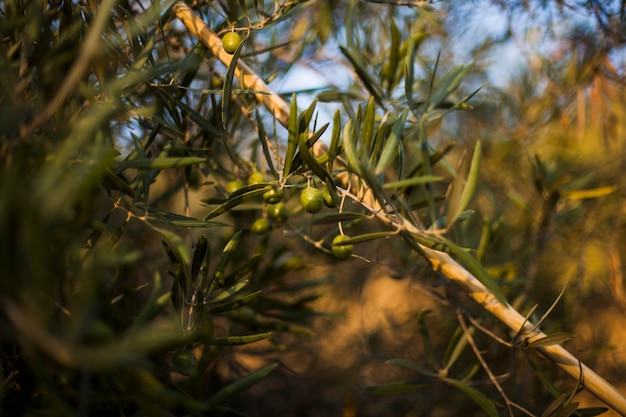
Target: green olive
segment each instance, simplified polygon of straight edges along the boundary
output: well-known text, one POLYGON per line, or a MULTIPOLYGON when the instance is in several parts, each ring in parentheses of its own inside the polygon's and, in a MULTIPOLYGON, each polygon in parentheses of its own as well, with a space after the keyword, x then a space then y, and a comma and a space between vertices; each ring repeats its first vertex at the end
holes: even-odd
POLYGON ((239 180, 234 180, 229 182, 228 182, 226 186, 226 191, 229 195, 230 194, 240 189, 244 186, 243 182, 239 180))
POLYGON ((229 54, 234 54, 237 49, 241 43, 242 39, 240 35, 235 32, 228 32, 222 37, 222 42, 224 50, 229 54))
POLYGON ((258 234, 262 234, 268 231, 270 226, 269 221, 265 218, 260 218, 256 220, 255 220, 251 227, 251 231, 254 233, 258 234))
POLYGON ((280 188, 275 187, 270 190, 264 193, 263 196, 264 201, 269 204, 276 204, 283 200, 284 194, 284 190, 280 188))
POLYGON ((338 206, 337 205, 327 188, 323 188, 322 193, 323 201, 326 206, 330 208, 334 208, 338 206))
POLYGON ((304 209, 308 212, 313 214, 318 213, 321 209, 323 204, 323 200, 322 193, 316 188, 309 187, 304 189, 300 195, 300 201, 304 209))
POLYGON ((194 354, 190 351, 186 349, 178 349, 174 354, 172 360, 172 364, 176 372, 186 376, 193 376, 197 374, 197 368, 198 362, 194 354))
POLYGON ((349 240, 349 237, 345 235, 336 235, 332 242, 332 252, 334 256, 338 259, 345 260, 351 257, 353 250, 353 244, 348 244, 342 245, 339 243, 349 240))
POLYGON ((280 202, 279 203, 268 205, 267 210, 267 214, 270 219, 278 223, 283 223, 287 221, 290 215, 290 213, 284 203, 280 202))
POLYGON ((255 171, 249 176, 248 180, 248 184, 250 185, 261 184, 265 182, 265 178, 263 174, 261 172, 255 171))

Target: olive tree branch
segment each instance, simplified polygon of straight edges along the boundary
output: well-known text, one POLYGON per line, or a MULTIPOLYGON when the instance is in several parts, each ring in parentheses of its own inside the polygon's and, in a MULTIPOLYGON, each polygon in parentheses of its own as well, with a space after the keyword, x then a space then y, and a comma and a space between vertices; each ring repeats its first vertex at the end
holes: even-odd
MULTIPOLYGON (((447 253, 416 243, 435 271, 440 273, 467 291, 474 301, 518 334, 531 334, 525 341, 531 343, 548 336, 542 332, 535 330, 535 326, 509 304, 500 302, 495 295, 470 272, 447 253)), ((537 350, 576 380, 580 380, 583 386, 598 398, 621 414, 626 416, 626 399, 618 390, 560 345, 536 346, 537 350)), ((235 72, 243 87, 266 93, 264 94, 255 94, 256 99, 270 111, 281 125, 288 128, 289 106, 281 97, 269 88, 257 74, 240 59, 235 72)), ((191 33, 195 36, 226 66, 230 65, 232 57, 223 50, 220 38, 184 3, 180 2, 174 6, 173 11, 191 33)), ((398 212, 391 214, 378 209, 372 213, 390 227, 406 231, 412 234, 424 236, 424 232, 407 220, 398 212)), ((370 191, 363 197, 368 199, 369 208, 380 207, 370 191)), ((346 174, 339 178, 349 186, 349 178, 346 174)), ((364 199, 356 199, 366 208, 364 199)), ((318 151, 324 145, 317 141, 318 151)))

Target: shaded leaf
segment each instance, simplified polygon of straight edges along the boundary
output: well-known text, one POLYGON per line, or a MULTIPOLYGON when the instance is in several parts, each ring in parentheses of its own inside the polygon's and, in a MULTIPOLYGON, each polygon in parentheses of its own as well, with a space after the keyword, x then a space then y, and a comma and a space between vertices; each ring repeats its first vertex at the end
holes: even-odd
POLYGON ((385 362, 387 363, 407 369, 414 371, 426 376, 435 378, 439 378, 437 373, 426 369, 418 365, 413 362, 403 359, 392 359, 385 362))
POLYGON ((396 381, 388 383, 373 386, 369 386, 365 389, 368 391, 377 394, 388 394, 401 393, 413 390, 422 386, 427 385, 431 385, 440 381, 436 378, 419 378, 421 379, 406 380, 396 381))
POLYGON ((260 369, 241 379, 223 388, 213 395, 206 401, 206 406, 213 407, 228 401, 238 394, 248 389, 262 380, 278 366, 278 364, 272 364, 260 369))
POLYGON ((209 345, 240 345, 247 344, 266 339, 271 337, 272 333, 266 332, 267 333, 262 333, 244 336, 229 336, 210 339, 206 342, 209 345))
POLYGON ((120 170, 131 168, 144 169, 164 169, 181 167, 198 164, 206 161, 206 159, 201 157, 158 157, 160 158, 148 159, 136 159, 124 161, 120 166, 120 170))
POLYGON ((463 382, 456 380, 450 379, 446 379, 445 382, 455 387, 460 390, 473 400, 477 404, 486 412, 488 416, 493 417, 498 417, 498 412, 493 402, 481 392, 463 382))

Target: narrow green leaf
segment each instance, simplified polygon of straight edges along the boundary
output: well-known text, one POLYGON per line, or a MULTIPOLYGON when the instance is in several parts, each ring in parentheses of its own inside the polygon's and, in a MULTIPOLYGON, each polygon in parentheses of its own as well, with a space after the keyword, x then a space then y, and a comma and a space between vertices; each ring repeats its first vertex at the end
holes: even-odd
POLYGON ((198 276, 201 268, 205 261, 207 254, 209 250, 209 242, 206 234, 202 234, 196 243, 196 247, 193 256, 191 270, 191 278, 195 280, 198 276))
POLYGON ((457 188, 456 195, 454 189, 453 191, 450 203, 446 217, 448 226, 452 225, 457 219, 460 214, 465 211, 470 202, 473 197, 478 181, 480 170, 480 166, 482 154, 481 149, 481 142, 477 140, 468 176, 464 184, 459 175, 452 186, 457 188), (460 193, 457 191, 462 190, 460 193))
POLYGON ((346 124, 343 129, 343 140, 344 148, 348 164, 351 170, 359 175, 361 174, 360 169, 360 162, 358 156, 357 156, 355 139, 353 129, 352 121, 350 119, 346 124))
POLYGON ((411 370, 428 377, 439 378, 439 375, 435 372, 429 370, 418 365, 413 362, 403 359, 392 359, 387 361, 387 363, 403 368, 411 370))
POLYGON ((266 162, 275 179, 278 179, 278 173, 274 165, 273 160, 273 156, 269 148, 267 141, 269 140, 264 129, 262 119, 258 110, 256 107, 255 112, 256 124, 258 131, 259 137, 262 147, 266 162))
POLYGON ((412 112, 416 115, 417 111, 417 107, 413 99, 414 83, 414 67, 415 55, 417 47, 417 42, 412 37, 408 42, 406 59, 405 66, 405 94, 408 105, 412 112))
POLYGON ((143 223, 145 224, 160 234, 164 239, 170 243, 173 248, 173 254, 174 252, 179 260, 185 265, 189 265, 191 258, 187 247, 181 238, 176 234, 170 231, 163 229, 161 229, 147 222, 143 223))
POLYGON ((206 405, 212 408, 220 404, 223 404, 237 395, 245 391, 262 380, 278 366, 278 364, 272 364, 260 369, 245 377, 227 386, 216 393, 206 401, 206 405))
POLYGON ((493 402, 481 392, 463 382, 457 380, 451 379, 446 379, 445 382, 455 387, 464 393, 469 397, 477 404, 486 412, 488 416, 493 417, 498 417, 498 412, 493 402))
POLYGON ((287 149, 285 155, 285 164, 283 174, 285 179, 291 171, 291 165, 298 146, 299 134, 297 101, 295 92, 293 93, 290 108, 287 149))
MULTIPOLYGON (((308 167, 316 175, 321 179, 327 184, 334 188, 334 184, 332 176, 328 172, 315 158, 311 153, 308 148, 306 137, 302 135, 299 141, 299 146, 300 154, 308 167)), ((322 132, 328 127, 328 123, 319 130, 322 132)))
POLYGON ((567 288, 567 283, 562 289, 555 300, 551 305, 547 311, 546 311, 535 325, 532 330, 536 330, 549 316, 556 306, 565 293, 565 292, 567 288))
POLYGON ((444 177, 434 175, 424 176, 426 175, 397 181, 389 182, 385 183, 383 186, 384 189, 391 189, 412 187, 414 186, 441 181, 444 177))
MULTIPOLYGON (((304 148, 308 149, 312 147, 319 139, 327 129, 330 123, 326 123, 309 138, 306 133, 301 133, 298 142, 300 151, 295 156, 291 166, 292 171, 290 173, 295 171, 302 166, 303 155, 302 154, 302 141, 304 144, 304 148)), ((305 162, 309 161, 315 166, 315 170, 311 165, 308 166, 318 177, 323 179, 325 176, 320 174, 320 172, 326 172, 325 170, 313 155, 308 151, 310 158, 304 160, 305 162)), ((326 176, 330 178, 330 174, 326 176)))
POLYGON ((406 380, 396 381, 379 385, 374 386, 370 386, 365 389, 368 391, 377 394, 391 394, 407 392, 413 390, 422 386, 433 384, 439 382, 437 378, 419 378, 421 379, 406 380))
POLYGON ((248 286, 249 281, 241 281, 235 283, 235 284, 219 293, 211 302, 218 302, 223 300, 236 294, 248 286))
POLYGON ((136 159, 124 161, 120 167, 122 171, 129 168, 146 169, 163 169, 174 168, 198 164, 206 161, 206 158, 198 157, 160 157, 153 159, 136 159))
POLYGON ((383 66, 381 73, 381 79, 384 85, 386 85, 387 94, 390 95, 394 87, 400 58, 400 45, 401 37, 400 32, 395 22, 395 18, 390 19, 390 27, 391 43, 388 49, 389 56, 387 61, 383 66))
POLYGON ((548 346, 557 345, 564 343, 575 338, 575 335, 567 333, 555 333, 557 334, 552 334, 534 341, 528 344, 527 347, 532 349, 533 348, 544 347, 548 346))
POLYGON ((331 137, 328 154, 328 171, 332 173, 334 160, 341 152, 339 148, 339 143, 341 132, 341 121, 340 114, 339 110, 336 110, 333 117, 333 127, 331 137))
POLYGON ((376 240, 393 236, 399 234, 395 231, 383 231, 381 232, 375 232, 356 236, 352 236, 341 242, 337 245, 344 245, 355 244, 373 240, 376 240))
POLYGON ((235 253, 241 239, 242 233, 241 229, 233 235, 223 250, 212 277, 211 282, 212 283, 220 284, 227 268, 235 253))
POLYGON ((618 190, 618 186, 612 185, 614 186, 607 186, 590 189, 582 190, 578 190, 564 191, 561 193, 562 197, 568 199, 573 200, 592 199, 602 197, 613 193, 618 190))
POLYGON ((208 345, 240 345, 247 344, 266 339, 271 337, 272 333, 268 332, 264 333, 242 336, 229 336, 210 339, 207 342, 208 345))
MULTIPOLYGON (((468 340, 467 336, 463 330, 459 327, 459 332, 453 336, 452 340, 450 341, 449 354, 446 355, 444 365, 444 370, 448 370, 454 365, 468 345, 468 340)), ((472 334, 475 333, 475 327, 471 326, 469 329, 472 334)))
POLYGON ((319 102, 325 103, 334 102, 343 102, 344 99, 353 100, 357 100, 362 97, 352 92, 341 91, 333 90, 325 91, 319 93, 316 97, 319 102))
POLYGON ((382 173, 385 168, 393 161, 402 145, 402 132, 404 128, 408 114, 406 108, 402 113, 399 119, 395 123, 390 135, 386 140, 385 145, 379 159, 374 172, 375 175, 382 173))
POLYGON ((243 46, 243 41, 234 53, 226 75, 225 80, 223 85, 222 102, 221 116, 223 135, 226 131, 226 121, 228 118, 228 113, 230 105, 233 86, 234 75, 238 60, 240 52, 243 46))
POLYGON ((340 49, 343 54, 349 61, 365 87, 384 110, 385 106, 383 101, 382 94, 378 89, 376 80, 369 74, 361 60, 353 51, 359 50, 357 49, 348 49, 340 45, 340 49))
POLYGON ((465 65, 458 66, 440 80, 437 86, 432 91, 429 98, 429 105, 427 109, 428 110, 436 109, 447 99, 449 95, 457 89, 461 82, 472 68, 473 64, 465 65))
POLYGON ((432 342, 425 319, 427 318, 425 317, 433 311, 429 309, 420 311, 417 318, 418 326, 418 331, 421 337, 422 343, 424 347, 425 352, 427 356, 430 361, 431 365, 437 366, 438 361, 433 348, 432 342))
POLYGON ((300 134, 309 131, 309 126, 313 116, 317 102, 317 99, 314 99, 308 108, 304 111, 302 113, 299 117, 298 124, 298 133, 300 134))
POLYGON ((361 136, 363 140, 364 146, 367 152, 371 152, 372 148, 372 142, 374 133, 375 111, 375 101, 373 97, 370 97, 367 104, 364 115, 364 119, 362 125, 361 132, 361 136))
POLYGON ((507 305, 506 299, 495 281, 481 264, 469 253, 464 249, 456 245, 447 239, 442 237, 441 239, 453 254, 458 257, 461 261, 470 271, 502 304, 507 305))
POLYGON ((258 290, 249 294, 233 299, 227 299, 217 303, 210 303, 206 311, 210 314, 216 314, 222 312, 233 310, 250 303, 256 299, 262 292, 262 290, 258 290))
POLYGON ((606 413, 609 409, 605 407, 590 407, 588 408, 581 408, 577 410, 578 416, 579 417, 593 417, 606 413))
POLYGON ((235 192, 228 196, 227 201, 217 207, 204 217, 204 222, 227 212, 236 207, 244 202, 254 198, 263 194, 272 187, 261 184, 256 184, 254 185, 247 186, 235 192))
MULTIPOLYGON (((225 223, 219 222, 206 221, 180 215, 151 207, 145 208, 148 213, 148 220, 177 227, 196 228, 204 228, 222 226, 229 226, 225 223)), ((135 206, 139 209, 143 208, 140 203, 135 206)))
POLYGON ((258 264, 262 257, 261 253, 255 253, 241 266, 231 273, 224 277, 219 282, 215 283, 217 287, 223 287, 231 285, 238 281, 245 276, 250 273, 258 264))

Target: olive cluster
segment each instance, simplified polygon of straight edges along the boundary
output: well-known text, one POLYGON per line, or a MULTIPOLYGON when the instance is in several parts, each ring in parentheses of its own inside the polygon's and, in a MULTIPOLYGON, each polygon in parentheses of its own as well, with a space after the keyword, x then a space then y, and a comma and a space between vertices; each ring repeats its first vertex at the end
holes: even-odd
MULTIPOLYGON (((271 188, 263 193, 262 197, 266 205, 264 216, 257 219, 252 223, 251 230, 253 233, 260 234, 266 233, 270 228, 272 223, 279 224, 287 222, 289 220, 291 213, 284 201, 285 194, 285 190, 277 184, 273 184, 271 188)), ((335 208, 337 205, 325 186, 321 189, 309 184, 300 192, 299 199, 301 207, 307 212, 313 214, 319 213, 322 209, 324 205, 330 208, 335 208)), ((331 247, 332 252, 335 257, 342 260, 348 259, 352 256, 353 246, 349 241, 349 237, 342 233, 338 235, 333 239, 331 247)), ((261 172, 255 171, 248 177, 248 185, 267 184, 265 177, 261 172)), ((226 192, 232 193, 244 187, 243 181, 238 180, 232 180, 226 186, 226 192)))

